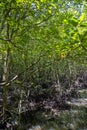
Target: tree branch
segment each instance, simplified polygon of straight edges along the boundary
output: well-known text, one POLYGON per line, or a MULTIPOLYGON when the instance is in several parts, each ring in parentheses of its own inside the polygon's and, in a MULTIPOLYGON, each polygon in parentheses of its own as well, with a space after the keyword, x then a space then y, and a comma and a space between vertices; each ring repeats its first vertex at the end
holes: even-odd
POLYGON ((21 72, 17 75, 16 75, 11 79, 7 82, 4 82, 0 83, 0 86, 8 86, 14 81, 27 71, 31 69, 32 67, 33 66, 37 64, 40 60, 41 58, 44 54, 43 55, 41 54, 38 60, 28 67, 23 71, 21 72))
POLYGON ((0 33, 1 33, 4 28, 4 24, 6 20, 7 16, 8 17, 10 10, 11 12, 11 6, 6 12, 6 14, 5 14, 1 24, 0 33))

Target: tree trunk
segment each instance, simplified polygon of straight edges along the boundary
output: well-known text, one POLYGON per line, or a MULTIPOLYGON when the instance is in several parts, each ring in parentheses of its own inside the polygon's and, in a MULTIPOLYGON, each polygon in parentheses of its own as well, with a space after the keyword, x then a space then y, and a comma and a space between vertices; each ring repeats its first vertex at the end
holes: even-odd
MULTIPOLYGON (((9 51, 10 53, 9 49, 9 47, 6 52, 5 58, 4 59, 3 72, 3 82, 7 82, 8 81, 9 71, 9 51)), ((3 114, 5 118, 5 111, 7 107, 7 100, 8 90, 8 86, 7 85, 3 85, 3 114)))
MULTIPOLYGON (((10 39, 9 41, 10 37, 9 30, 10 32, 9 27, 8 21, 7 24, 7 29, 6 36, 7 40, 6 47, 6 52, 4 57, 3 70, 3 77, 2 78, 3 82, 8 82, 9 72, 9 57, 10 51, 9 44, 8 46, 10 39)), ((3 116, 5 119, 5 111, 7 108, 7 102, 8 90, 8 86, 7 85, 3 85, 3 116)))

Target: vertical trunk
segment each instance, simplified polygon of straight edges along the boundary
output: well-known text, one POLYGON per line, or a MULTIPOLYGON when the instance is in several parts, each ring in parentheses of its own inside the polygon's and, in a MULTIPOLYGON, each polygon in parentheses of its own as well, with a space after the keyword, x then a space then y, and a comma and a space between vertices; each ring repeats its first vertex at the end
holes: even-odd
MULTIPOLYGON (((6 54, 4 59, 3 72, 3 81, 6 82, 8 81, 9 69, 9 49, 7 49, 6 54)), ((7 107, 7 98, 8 90, 8 86, 4 85, 3 88, 3 114, 5 117, 5 111, 7 107)))
POLYGON ((71 65, 68 61, 69 73, 69 89, 71 86, 71 79, 72 81, 71 77, 72 73, 71 66, 71 65))
MULTIPOLYGON (((62 95, 62 89, 60 81, 59 68, 60 67, 56 64, 55 68, 53 69, 55 69, 55 73, 56 85, 56 91, 59 92, 60 95, 62 95)), ((54 62, 55 64, 55 61, 54 62)))
POLYGON ((62 95, 62 90, 59 77, 59 72, 57 70, 57 75, 56 76, 57 80, 57 84, 56 91, 57 91, 61 94, 59 95, 62 95))
MULTIPOLYGON (((9 71, 9 59, 10 47, 9 49, 8 45, 6 47, 6 51, 4 59, 3 70, 3 82, 7 82, 8 81, 9 71)), ((8 86, 4 85, 3 86, 3 116, 5 119, 5 111, 7 107, 7 100, 8 90, 8 86)), ((7 43, 5 44, 10 44, 8 43, 10 42, 8 42, 10 38, 9 37, 9 25, 7 22, 7 34, 6 32, 7 43)))
POLYGON ((22 106, 22 102, 23 98, 22 100, 23 96, 23 91, 20 86, 20 98, 18 106, 18 112, 19 116, 18 121, 18 130, 22 129, 21 128, 21 118, 22 106))

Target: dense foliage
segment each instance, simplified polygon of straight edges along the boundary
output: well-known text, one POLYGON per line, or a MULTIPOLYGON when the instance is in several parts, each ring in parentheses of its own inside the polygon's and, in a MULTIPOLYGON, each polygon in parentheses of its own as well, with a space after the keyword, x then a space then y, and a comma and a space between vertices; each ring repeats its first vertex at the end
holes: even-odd
MULTIPOLYGON (((27 110, 25 106, 23 111, 22 105, 29 107, 29 103, 33 100, 33 105, 38 101, 40 102, 47 99, 56 100, 57 103, 62 102, 61 104, 65 103, 59 100, 63 100, 67 99, 62 97, 65 91, 70 90, 65 94, 69 97, 70 93, 72 95, 70 91, 76 87, 75 81, 79 75, 83 81, 83 77, 87 78, 85 72, 87 68, 87 26, 87 2, 84 0, 75 0, 71 1, 67 0, 66 1, 62 0, 20 0, 1 0, 0 5, 0 87, 1 95, 3 99, 3 104, 1 104, 1 112, 3 111, 4 120, 6 117, 6 112, 11 110, 10 114, 14 115, 13 111, 17 110, 17 114, 19 114, 19 119, 22 112, 27 110), (28 103, 25 101, 28 100, 28 103), (3 94, 2 92, 3 89, 3 94)), ((14 120, 16 117, 12 117, 12 120, 14 120)), ((85 84, 87 83, 82 83, 85 84)))

